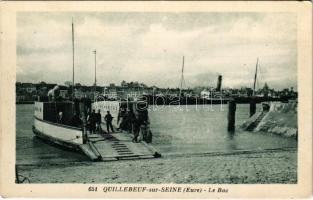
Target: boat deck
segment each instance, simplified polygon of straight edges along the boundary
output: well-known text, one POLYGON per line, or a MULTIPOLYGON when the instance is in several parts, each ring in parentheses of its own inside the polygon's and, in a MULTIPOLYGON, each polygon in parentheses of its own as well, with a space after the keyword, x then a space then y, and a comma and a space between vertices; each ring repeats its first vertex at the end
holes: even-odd
POLYGON ((136 159, 153 158, 157 157, 157 151, 150 145, 144 142, 132 143, 132 137, 130 134, 119 132, 111 134, 105 134, 93 134, 88 136, 89 140, 93 145, 92 145, 95 149, 101 156, 101 160, 104 161, 122 160, 127 159, 136 159))

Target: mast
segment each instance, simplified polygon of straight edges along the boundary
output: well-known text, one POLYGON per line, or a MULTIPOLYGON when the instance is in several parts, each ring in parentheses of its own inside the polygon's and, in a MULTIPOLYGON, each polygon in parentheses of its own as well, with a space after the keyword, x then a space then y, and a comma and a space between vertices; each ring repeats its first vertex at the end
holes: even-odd
POLYGON ((72 61, 73 69, 72 84, 72 99, 74 99, 74 30, 73 17, 72 19, 72 61))
POLYGON ((181 97, 181 94, 182 90, 184 84, 185 86, 184 73, 183 75, 184 71, 184 57, 183 55, 182 69, 181 79, 180 84, 180 92, 179 97, 181 97))
POLYGON ((94 100, 96 97, 96 51, 95 49, 93 52, 95 56, 94 59, 95 64, 94 62, 95 68, 95 76, 94 89, 94 100))
POLYGON ((255 89, 257 77, 258 64, 258 60, 260 59, 257 58, 256 68, 255 73, 254 81, 253 90, 253 97, 255 94, 255 89))

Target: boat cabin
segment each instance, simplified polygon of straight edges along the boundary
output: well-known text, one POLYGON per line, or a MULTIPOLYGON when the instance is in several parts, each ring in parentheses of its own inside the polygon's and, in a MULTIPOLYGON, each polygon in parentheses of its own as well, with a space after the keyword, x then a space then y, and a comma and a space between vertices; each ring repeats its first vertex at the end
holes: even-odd
POLYGON ((74 126, 74 124, 71 124, 75 114, 74 110, 74 106, 73 102, 35 102, 35 104, 34 109, 35 107, 34 117, 40 120, 66 125, 70 126, 74 126))

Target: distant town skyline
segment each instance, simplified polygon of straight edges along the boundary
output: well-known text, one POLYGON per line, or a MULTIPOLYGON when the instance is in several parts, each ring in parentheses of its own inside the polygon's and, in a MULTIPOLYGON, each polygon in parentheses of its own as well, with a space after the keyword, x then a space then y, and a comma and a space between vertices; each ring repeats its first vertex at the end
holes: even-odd
POLYGON ((22 12, 17 14, 17 81, 26 82, 38 82, 42 81, 61 84, 72 79, 72 64, 71 25, 73 16, 75 27, 75 82, 91 86, 94 82, 94 56, 93 51, 97 49, 97 84, 102 86, 112 83, 119 85, 124 80, 128 82, 133 81, 142 82, 150 86, 177 88, 180 80, 182 63, 182 57, 185 56, 185 71, 184 75, 187 87, 204 86, 215 86, 219 74, 223 75, 223 86, 233 88, 252 87, 256 61, 258 57, 260 63, 259 74, 259 86, 262 87, 266 81, 271 88, 283 89, 297 86, 297 32, 296 15, 285 13, 116 13, 112 12, 104 13, 56 13, 46 12, 30 13, 22 12))

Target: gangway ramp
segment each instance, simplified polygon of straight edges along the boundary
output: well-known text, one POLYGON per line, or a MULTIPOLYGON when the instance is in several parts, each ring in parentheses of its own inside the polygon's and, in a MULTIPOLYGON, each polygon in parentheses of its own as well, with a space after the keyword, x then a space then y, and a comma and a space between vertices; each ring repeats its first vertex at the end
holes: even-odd
POLYGON ((144 142, 133 143, 131 135, 126 133, 118 132, 111 134, 93 134, 88 137, 90 141, 96 149, 96 150, 101 156, 101 160, 106 161, 116 160, 133 159, 137 159, 152 158, 159 157, 159 155, 155 149, 150 145, 144 142))

